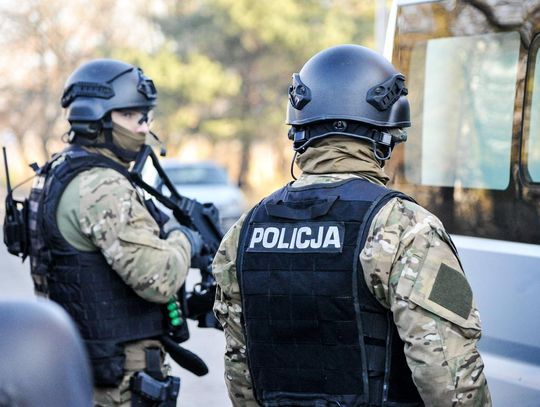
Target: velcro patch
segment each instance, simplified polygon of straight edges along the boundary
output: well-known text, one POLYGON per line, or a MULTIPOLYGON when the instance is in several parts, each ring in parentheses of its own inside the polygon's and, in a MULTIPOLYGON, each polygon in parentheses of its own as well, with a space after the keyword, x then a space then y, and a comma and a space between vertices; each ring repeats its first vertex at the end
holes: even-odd
POLYGON ((443 263, 442 262, 428 299, 465 319, 468 319, 472 306, 472 291, 464 275, 457 270, 443 263))
POLYGON ((275 252, 302 253, 317 252, 321 253, 342 252, 344 240, 345 227, 343 222, 303 222, 301 223, 256 223, 248 230, 247 247, 247 252, 275 252))

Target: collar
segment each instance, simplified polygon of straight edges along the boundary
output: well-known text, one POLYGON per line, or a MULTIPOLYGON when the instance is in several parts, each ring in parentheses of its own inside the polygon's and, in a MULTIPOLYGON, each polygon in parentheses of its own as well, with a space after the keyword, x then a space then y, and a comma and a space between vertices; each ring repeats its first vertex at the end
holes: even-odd
POLYGON ((336 136, 322 139, 314 145, 309 147, 304 153, 298 155, 296 159, 296 163, 303 173, 302 177, 309 175, 323 175, 347 174, 350 176, 358 176, 383 185, 386 185, 389 179, 373 153, 371 145, 356 139, 345 137, 336 136))

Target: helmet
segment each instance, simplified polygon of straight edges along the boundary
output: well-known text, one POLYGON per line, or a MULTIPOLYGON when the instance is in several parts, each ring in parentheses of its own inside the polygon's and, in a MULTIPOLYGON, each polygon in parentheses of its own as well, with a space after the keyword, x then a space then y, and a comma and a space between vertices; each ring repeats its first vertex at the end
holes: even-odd
POLYGON ((103 119, 105 115, 113 110, 132 108, 149 110, 155 106, 157 101, 157 92, 152 80, 145 76, 140 68, 123 62, 111 59, 97 59, 84 64, 75 70, 66 82, 61 102, 62 107, 67 109, 67 118, 70 123, 77 122, 94 122, 103 119))
POLYGON ((67 118, 71 126, 68 141, 72 143, 96 147, 103 147, 109 149, 125 162, 133 161, 137 152, 130 151, 115 144, 113 140, 112 130, 113 126, 110 113, 114 110, 130 109, 147 111, 155 107, 157 100, 157 91, 152 80, 145 76, 140 68, 121 61, 110 59, 96 59, 82 65, 73 72, 66 82, 61 100, 62 107, 67 109, 67 118), (105 142, 97 143, 96 139, 102 131, 105 135, 105 142))
MULTIPOLYGON (((341 45, 326 49, 312 57, 303 67, 300 72, 292 75, 292 84, 289 88, 289 99, 286 123, 292 125, 289 136, 294 142, 294 149, 298 152, 304 152, 313 140, 332 135, 344 135, 370 140, 377 148, 383 145, 391 149, 396 142, 404 141, 405 133, 389 132, 389 129, 410 127, 410 115, 405 78, 381 55, 367 48, 356 45, 341 45)), ((383 156, 377 158, 386 159, 391 155, 383 156)))

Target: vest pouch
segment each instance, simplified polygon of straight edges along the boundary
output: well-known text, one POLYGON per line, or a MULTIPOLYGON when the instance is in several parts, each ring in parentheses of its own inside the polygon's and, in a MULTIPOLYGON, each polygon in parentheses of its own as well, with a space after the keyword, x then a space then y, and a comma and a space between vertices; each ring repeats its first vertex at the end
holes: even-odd
POLYGON ((10 194, 9 194, 5 202, 5 215, 3 227, 3 234, 4 242, 9 253, 20 257, 24 260, 29 253, 27 228, 28 216, 28 200, 20 201, 13 200, 10 194))
POLYGON ((320 200, 306 200, 302 202, 288 202, 286 203, 281 200, 276 202, 268 202, 264 204, 267 215, 281 218, 295 220, 303 220, 314 219, 318 217, 326 215, 339 197, 337 196, 331 196, 326 199, 320 200))
POLYGON ((124 348, 122 344, 109 341, 89 341, 85 341, 93 372, 94 385, 97 387, 117 387, 122 381, 124 374, 125 357, 124 348))

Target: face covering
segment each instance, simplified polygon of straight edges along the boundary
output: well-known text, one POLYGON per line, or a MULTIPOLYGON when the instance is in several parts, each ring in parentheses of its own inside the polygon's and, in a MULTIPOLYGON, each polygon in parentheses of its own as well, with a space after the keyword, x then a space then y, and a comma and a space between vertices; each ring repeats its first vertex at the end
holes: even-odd
POLYGON ((139 133, 133 132, 122 126, 118 124, 113 122, 112 135, 114 144, 119 147, 128 151, 129 152, 138 152, 145 143, 147 135, 144 133, 139 133))

